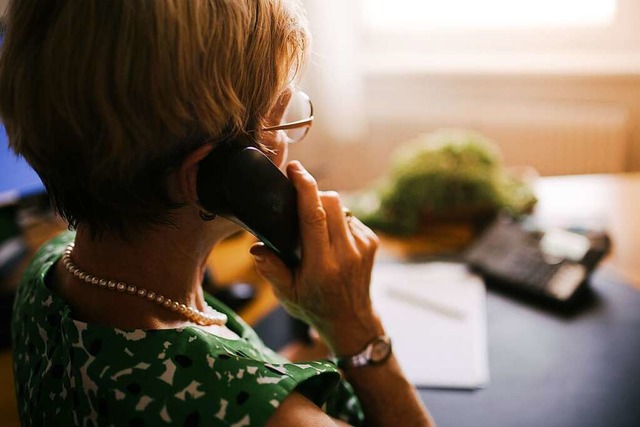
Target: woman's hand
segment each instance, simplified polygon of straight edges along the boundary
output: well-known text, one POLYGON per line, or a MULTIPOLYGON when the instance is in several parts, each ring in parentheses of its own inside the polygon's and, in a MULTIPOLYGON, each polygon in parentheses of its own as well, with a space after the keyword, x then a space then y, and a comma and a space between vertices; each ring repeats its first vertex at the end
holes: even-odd
POLYGON ((384 332, 371 306, 369 288, 374 257, 379 241, 376 235, 356 218, 345 216, 338 194, 334 192, 319 192, 315 179, 297 162, 290 162, 287 168, 287 174, 297 190, 302 252, 302 263, 297 269, 291 270, 273 253, 260 243, 253 246, 250 251, 254 256, 258 273, 272 284, 278 298, 290 314, 313 325, 337 355, 350 355, 359 351, 372 339, 384 332))

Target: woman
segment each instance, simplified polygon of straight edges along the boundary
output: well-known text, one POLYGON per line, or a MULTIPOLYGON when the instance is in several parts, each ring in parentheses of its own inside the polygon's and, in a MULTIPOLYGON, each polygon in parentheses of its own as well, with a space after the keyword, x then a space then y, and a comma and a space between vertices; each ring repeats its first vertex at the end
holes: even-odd
POLYGON ((287 154, 285 135, 279 126, 290 101, 300 98, 291 85, 308 47, 308 37, 299 6, 286 0, 251 0, 75 1, 21 0, 10 3, 0 69, 0 111, 10 137, 11 147, 37 169, 57 210, 75 228, 43 246, 28 269, 18 293, 13 322, 15 377, 21 420, 25 425, 340 425, 365 423, 373 425, 429 425, 429 417, 390 351, 384 329, 372 309, 368 290, 377 237, 357 219, 345 217, 338 194, 319 192, 312 176, 297 161, 285 165, 287 154), (201 283, 207 257, 215 244, 238 229, 234 224, 201 209, 197 194, 198 164, 224 139, 239 135, 252 138, 274 163, 284 168, 298 194, 302 255, 300 267, 289 269, 261 243, 251 248, 258 272, 272 283, 276 293, 289 312, 313 325, 341 362, 342 372, 329 360, 292 364, 263 346, 250 327, 212 297, 203 294, 201 283))

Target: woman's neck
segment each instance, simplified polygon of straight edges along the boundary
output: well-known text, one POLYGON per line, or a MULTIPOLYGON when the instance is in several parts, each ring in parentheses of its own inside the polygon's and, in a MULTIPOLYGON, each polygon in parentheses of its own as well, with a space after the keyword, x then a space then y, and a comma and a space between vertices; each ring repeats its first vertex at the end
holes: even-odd
MULTIPOLYGON (((97 277, 126 283, 202 310, 205 306, 201 283, 209 254, 214 245, 230 233, 230 223, 220 219, 208 224, 199 220, 195 221, 182 220, 178 227, 160 227, 145 231, 143 236, 127 242, 115 235, 105 233, 98 239, 92 238, 90 230, 80 225, 77 230, 74 250, 71 257, 76 266, 87 273, 97 277)), ((76 317, 81 320, 117 327, 150 329, 172 327, 184 324, 186 319, 179 314, 141 298, 124 293, 115 292, 90 285, 70 275, 59 262, 56 272, 56 289, 72 308, 76 317)))

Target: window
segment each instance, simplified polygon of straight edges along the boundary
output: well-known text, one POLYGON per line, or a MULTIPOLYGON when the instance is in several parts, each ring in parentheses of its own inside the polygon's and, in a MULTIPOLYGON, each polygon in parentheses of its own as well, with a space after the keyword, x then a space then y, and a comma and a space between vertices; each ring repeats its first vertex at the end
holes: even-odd
POLYGON ((615 17, 617 0, 393 0, 363 0, 364 24, 371 31, 417 31, 428 30, 501 29, 530 27, 556 27, 599 26, 611 24, 615 17))
POLYGON ((587 72, 636 73, 640 68, 640 28, 637 24, 640 13, 640 1, 634 0, 360 0, 360 14, 359 37, 365 73, 469 72, 498 73, 546 72, 566 74, 587 72))

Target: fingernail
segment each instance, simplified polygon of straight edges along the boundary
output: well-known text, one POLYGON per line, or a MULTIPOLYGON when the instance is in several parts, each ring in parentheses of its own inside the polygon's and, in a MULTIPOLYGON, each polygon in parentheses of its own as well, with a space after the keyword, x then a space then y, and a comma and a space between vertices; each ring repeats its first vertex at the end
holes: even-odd
POLYGON ((256 262, 263 262, 265 259, 264 255, 260 253, 260 246, 252 246, 250 249, 250 253, 251 253, 253 257, 256 262))
POLYGON ((250 247, 249 252, 253 255, 259 255, 264 245, 262 242, 256 242, 250 247))
POLYGON ((257 263, 262 263, 265 259, 263 252, 262 254, 262 249, 265 245, 261 243, 257 243, 251 246, 249 251, 257 263))

